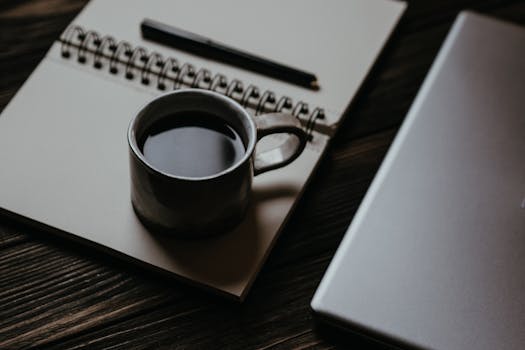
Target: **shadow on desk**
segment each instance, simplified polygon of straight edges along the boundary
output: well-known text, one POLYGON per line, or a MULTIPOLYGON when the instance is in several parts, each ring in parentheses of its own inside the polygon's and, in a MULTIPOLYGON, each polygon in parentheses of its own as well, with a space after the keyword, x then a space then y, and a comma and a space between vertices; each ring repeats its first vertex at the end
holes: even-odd
POLYGON ((320 320, 315 317, 315 327, 314 329, 318 336, 328 343, 333 345, 339 349, 356 349, 379 350, 408 349, 406 346, 398 347, 394 345, 380 341, 376 339, 351 330, 341 328, 320 320))

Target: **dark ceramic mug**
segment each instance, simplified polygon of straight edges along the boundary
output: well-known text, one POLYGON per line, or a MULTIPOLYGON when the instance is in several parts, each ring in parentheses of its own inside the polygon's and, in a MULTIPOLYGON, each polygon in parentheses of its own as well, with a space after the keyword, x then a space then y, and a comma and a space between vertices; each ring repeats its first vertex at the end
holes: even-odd
POLYGON ((187 89, 170 92, 155 98, 145 105, 132 120, 128 129, 128 141, 130 153, 131 199, 135 212, 144 225, 152 230, 192 237, 201 237, 220 233, 232 228, 242 220, 249 202, 253 176, 287 165, 299 156, 305 148, 307 136, 296 117, 288 114, 274 113, 262 115, 252 118, 246 110, 233 100, 215 92, 196 89, 187 89), (164 117, 176 117, 178 112, 204 112, 222 119, 238 133, 245 147, 245 155, 230 167, 218 173, 203 177, 187 177, 170 174, 151 165, 145 157, 138 143, 152 124, 164 117), (255 152, 256 143, 265 136, 277 133, 288 134, 285 141, 268 150, 261 152, 255 152))

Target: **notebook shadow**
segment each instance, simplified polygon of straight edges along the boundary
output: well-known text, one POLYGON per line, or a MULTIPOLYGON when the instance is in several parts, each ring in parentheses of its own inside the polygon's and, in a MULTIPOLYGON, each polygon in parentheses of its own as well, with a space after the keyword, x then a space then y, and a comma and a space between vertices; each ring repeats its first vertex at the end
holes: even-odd
POLYGON ((285 197, 294 197, 298 194, 296 187, 280 185, 262 190, 254 190, 252 194, 252 200, 245 218, 234 230, 218 236, 199 239, 184 239, 171 237, 163 234, 150 233, 152 237, 170 260, 172 264, 176 265, 182 276, 192 281, 196 281, 215 286, 220 286, 230 290, 242 290, 246 284, 250 284, 253 276, 257 271, 268 252, 268 245, 272 244, 274 229, 266 226, 260 219, 260 209, 273 200, 285 197))

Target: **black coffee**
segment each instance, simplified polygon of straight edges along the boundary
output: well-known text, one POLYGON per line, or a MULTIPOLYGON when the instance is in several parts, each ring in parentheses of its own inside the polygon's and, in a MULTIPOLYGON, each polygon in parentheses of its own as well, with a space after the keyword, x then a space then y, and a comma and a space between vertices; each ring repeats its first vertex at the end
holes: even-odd
POLYGON ((188 177, 202 177, 216 174, 230 167, 240 160, 245 155, 245 147, 238 133, 227 123, 220 118, 211 114, 200 112, 183 112, 164 117, 152 125, 145 133, 139 144, 144 155, 148 162, 160 170, 169 174, 188 177))

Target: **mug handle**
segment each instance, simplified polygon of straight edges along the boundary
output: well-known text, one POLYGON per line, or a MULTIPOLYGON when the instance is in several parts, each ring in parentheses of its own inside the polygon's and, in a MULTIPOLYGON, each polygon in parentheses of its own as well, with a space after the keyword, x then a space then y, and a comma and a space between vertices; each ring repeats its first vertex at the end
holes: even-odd
POLYGON ((299 120, 293 115, 282 113, 269 113, 254 118, 257 129, 257 143, 264 137, 272 134, 285 133, 289 134, 285 142, 280 145, 260 153, 256 151, 254 159, 254 176, 258 175, 262 173, 282 167, 294 161, 302 152, 306 145, 308 137, 306 133, 303 129, 299 120))

